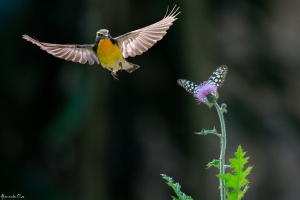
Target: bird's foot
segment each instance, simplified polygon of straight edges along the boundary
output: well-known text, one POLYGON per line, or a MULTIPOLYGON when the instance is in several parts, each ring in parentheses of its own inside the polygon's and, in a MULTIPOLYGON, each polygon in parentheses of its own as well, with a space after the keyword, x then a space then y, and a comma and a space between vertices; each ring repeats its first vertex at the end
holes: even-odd
POLYGON ((119 80, 117 77, 117 73, 112 71, 111 74, 115 80, 119 80))
POLYGON ((119 62, 119 66, 121 71, 123 70, 122 62, 119 62))

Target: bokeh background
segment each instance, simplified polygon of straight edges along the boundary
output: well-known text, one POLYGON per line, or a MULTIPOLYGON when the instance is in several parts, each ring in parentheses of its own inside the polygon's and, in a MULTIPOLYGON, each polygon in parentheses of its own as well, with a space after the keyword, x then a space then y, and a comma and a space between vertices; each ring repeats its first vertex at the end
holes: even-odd
POLYGON ((300 195, 300 105, 300 1, 274 1, 166 0, 54 0, 50 1, 30 0, 0 0, 1 49, 0 86, 0 170, 0 195, 22 194, 27 199, 56 199, 159 200, 171 199, 173 193, 159 174, 167 174, 181 184, 184 192, 196 199, 219 200, 217 169, 206 169, 206 164, 219 156, 219 139, 213 136, 200 137, 193 132, 215 127, 220 130, 216 110, 196 103, 192 96, 177 85, 177 78, 184 78, 197 82, 205 81, 219 65, 226 64, 229 69, 226 81, 220 91, 219 103, 226 103, 229 111, 225 116, 227 131, 228 147, 225 158, 229 159, 240 144, 250 157, 249 165, 254 166, 250 177, 250 187, 244 199, 297 200, 300 195), (42 42, 69 44, 94 43, 96 31, 102 28, 108 28, 113 37, 149 25, 163 18, 168 4, 171 8, 176 4, 180 6, 182 12, 163 40, 141 56, 127 59, 131 62, 139 64, 141 68, 133 73, 118 72, 119 81, 115 81, 108 71, 97 65, 93 66, 77 64, 56 58, 21 38, 22 33, 34 36, 42 42))

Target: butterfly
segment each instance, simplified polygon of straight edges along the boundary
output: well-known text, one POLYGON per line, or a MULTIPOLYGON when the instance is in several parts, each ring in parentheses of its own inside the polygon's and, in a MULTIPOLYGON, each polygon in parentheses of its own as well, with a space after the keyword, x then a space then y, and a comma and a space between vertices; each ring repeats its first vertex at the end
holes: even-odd
MULTIPOLYGON (((216 69, 209 78, 208 81, 209 82, 217 86, 217 87, 221 87, 223 83, 225 80, 226 75, 228 71, 228 70, 227 66, 223 65, 222 65, 216 69)), ((183 79, 178 79, 177 82, 180 86, 184 88, 187 92, 194 94, 196 89, 199 85, 191 81, 183 79)))

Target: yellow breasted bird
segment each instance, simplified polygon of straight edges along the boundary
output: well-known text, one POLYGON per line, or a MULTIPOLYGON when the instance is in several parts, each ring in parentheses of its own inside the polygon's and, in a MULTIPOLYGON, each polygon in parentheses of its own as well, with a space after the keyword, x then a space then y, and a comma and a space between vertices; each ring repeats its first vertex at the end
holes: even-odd
POLYGON ((105 68, 111 71, 112 76, 116 79, 118 69, 119 70, 125 70, 130 73, 139 68, 139 65, 131 63, 125 60, 125 58, 140 55, 145 52, 150 48, 158 41, 162 39, 166 32, 176 19, 176 17, 179 13, 179 7, 175 6, 169 14, 166 13, 165 17, 158 22, 148 26, 125 34, 115 38, 111 37, 108 30, 104 29, 100 29, 96 34, 95 44, 85 44, 81 45, 77 44, 56 44, 44 43, 32 38, 27 35, 23 35, 22 38, 37 45, 43 50, 56 57, 83 64, 87 62, 91 65, 95 63, 100 64, 105 68))

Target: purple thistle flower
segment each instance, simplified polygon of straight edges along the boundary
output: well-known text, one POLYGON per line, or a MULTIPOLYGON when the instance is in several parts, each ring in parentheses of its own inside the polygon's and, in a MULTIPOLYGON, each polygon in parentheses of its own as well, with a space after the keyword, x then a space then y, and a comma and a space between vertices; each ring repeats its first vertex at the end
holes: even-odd
POLYGON ((178 79, 176 82, 188 92, 194 95, 194 96, 199 104, 203 103, 210 107, 211 108, 214 103, 215 103, 219 96, 217 90, 217 88, 222 86, 222 85, 225 80, 226 75, 228 71, 228 70, 227 66, 223 65, 222 65, 215 70, 209 78, 208 81, 203 82, 199 84, 199 85, 191 81, 183 79, 178 79))
POLYGON ((204 103, 210 107, 211 107, 211 103, 212 105, 216 100, 218 97, 217 89, 217 85, 214 82, 210 81, 205 81, 201 83, 200 83, 198 87, 196 88, 194 92, 194 96, 198 102, 199 103, 204 103))

